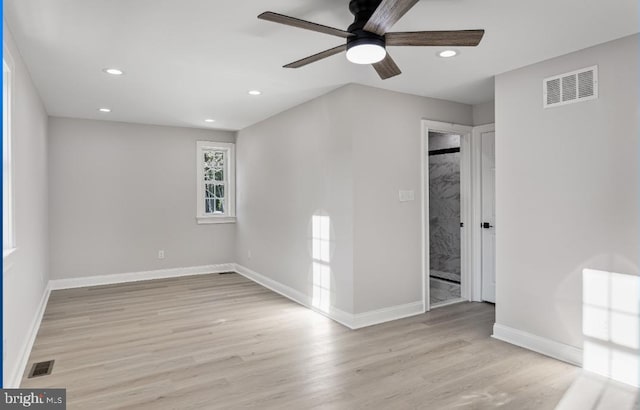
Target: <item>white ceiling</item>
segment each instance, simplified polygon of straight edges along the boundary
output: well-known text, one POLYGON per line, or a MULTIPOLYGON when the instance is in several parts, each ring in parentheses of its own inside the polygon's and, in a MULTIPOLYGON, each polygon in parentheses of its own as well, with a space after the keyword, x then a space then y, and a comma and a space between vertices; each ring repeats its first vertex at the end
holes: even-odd
POLYGON ((240 129, 347 83, 353 82, 408 93, 473 104, 493 100, 493 75, 638 32, 638 0, 546 0, 526 1, 504 0, 421 0, 392 30, 403 31, 485 28, 487 34, 478 48, 461 48, 458 57, 449 60, 436 57, 437 48, 391 47, 390 52, 404 73, 399 76, 382 82, 371 67, 350 64, 342 54, 297 70, 280 68, 285 64, 342 43, 339 38, 258 20, 258 13, 268 10, 344 29, 352 22, 347 0, 57 0, 5 0, 5 16, 50 115, 205 128, 205 117, 218 120, 209 128, 240 129), (106 66, 124 69, 127 74, 117 79, 101 72, 106 66), (252 88, 264 91, 261 97, 250 97, 246 92, 252 88), (110 114, 98 113, 97 108, 104 106, 114 109, 110 114))

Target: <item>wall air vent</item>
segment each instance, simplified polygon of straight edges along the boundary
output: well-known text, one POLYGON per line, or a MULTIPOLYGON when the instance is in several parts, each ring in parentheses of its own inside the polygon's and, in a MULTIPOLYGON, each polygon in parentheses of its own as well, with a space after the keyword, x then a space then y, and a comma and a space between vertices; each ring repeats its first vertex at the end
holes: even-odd
POLYGON ((544 108, 552 107, 585 101, 598 98, 598 85, 597 66, 590 67, 558 75, 544 79, 543 84, 543 104, 544 108))

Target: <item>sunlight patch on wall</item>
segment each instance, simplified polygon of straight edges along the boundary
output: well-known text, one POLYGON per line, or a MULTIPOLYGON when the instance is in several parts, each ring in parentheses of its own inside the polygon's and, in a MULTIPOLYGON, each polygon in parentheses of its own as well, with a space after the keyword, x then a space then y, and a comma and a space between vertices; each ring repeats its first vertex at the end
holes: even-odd
POLYGON ((331 254, 330 217, 326 215, 319 215, 317 214, 312 216, 312 243, 313 277, 313 285, 312 306, 325 312, 329 312, 331 293, 331 269, 330 265, 331 259, 331 254))
POLYGON ((640 328, 639 324, 640 316, 640 278, 636 276, 590 269, 584 269, 583 274, 583 332, 584 336, 583 359, 583 365, 584 369, 636 387, 640 385, 640 328))

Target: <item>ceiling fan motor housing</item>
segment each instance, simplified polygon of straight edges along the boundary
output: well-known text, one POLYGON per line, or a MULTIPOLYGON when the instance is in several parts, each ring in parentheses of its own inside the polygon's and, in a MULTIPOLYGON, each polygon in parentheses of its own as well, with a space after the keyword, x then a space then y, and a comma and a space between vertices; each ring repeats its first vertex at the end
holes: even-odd
POLYGON ((355 16, 355 21, 349 26, 348 31, 355 34, 355 31, 362 30, 369 20, 380 4, 382 0, 351 0, 349 4, 349 9, 351 13, 355 16))
POLYGON ((355 17, 355 21, 349 26, 348 31, 354 35, 347 38, 347 50, 359 45, 377 45, 385 49, 385 37, 363 30, 364 27, 380 4, 382 0, 351 0, 349 4, 349 8, 351 12, 355 17))

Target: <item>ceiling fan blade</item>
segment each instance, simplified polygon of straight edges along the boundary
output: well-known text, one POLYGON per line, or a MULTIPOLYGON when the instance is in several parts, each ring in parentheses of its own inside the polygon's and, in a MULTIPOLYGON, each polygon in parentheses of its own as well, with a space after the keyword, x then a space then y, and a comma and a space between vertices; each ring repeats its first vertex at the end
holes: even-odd
POLYGON ((284 66, 284 68, 299 68, 309 64, 323 59, 332 56, 341 52, 346 51, 346 43, 345 45, 341 45, 321 52, 313 55, 291 63, 284 66))
POLYGON ((346 31, 331 27, 307 21, 272 12, 264 12, 257 17, 260 19, 273 22, 313 31, 345 38, 352 36, 352 34, 346 31))
POLYGON ((386 56, 382 61, 372 64, 372 65, 380 77, 380 78, 384 80, 401 74, 401 71, 388 52, 386 56))
POLYGON ((420 0, 382 0, 382 1, 369 20, 363 29, 369 32, 375 33, 379 35, 383 35, 405 14, 420 0))
POLYGON ((385 34, 386 46, 477 46, 480 42, 484 34, 484 30, 460 30, 458 31, 434 31, 412 32, 393 32, 385 34))

